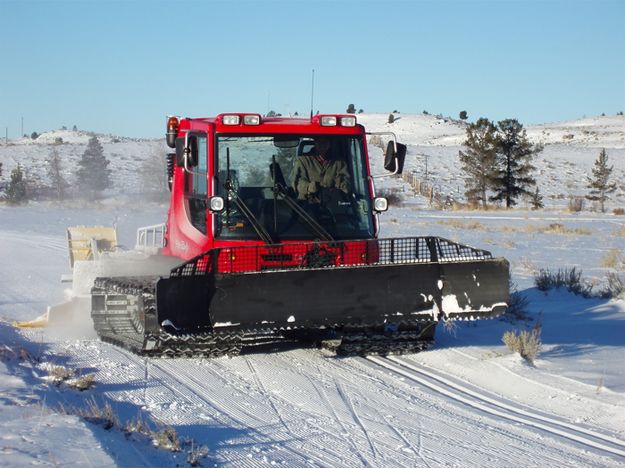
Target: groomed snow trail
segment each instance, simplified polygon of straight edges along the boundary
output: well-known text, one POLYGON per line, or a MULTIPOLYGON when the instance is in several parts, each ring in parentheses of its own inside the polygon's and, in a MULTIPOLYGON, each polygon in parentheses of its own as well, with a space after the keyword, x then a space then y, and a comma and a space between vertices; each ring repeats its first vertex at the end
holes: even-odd
POLYGON ((450 379, 428 376, 406 358, 337 358, 319 350, 293 350, 267 355, 248 355, 210 360, 194 359, 144 359, 112 346, 94 341, 55 344, 55 353, 68 355, 74 367, 99 369, 96 378, 104 395, 114 402, 127 405, 126 418, 134 416, 133 412, 146 411, 159 420, 175 427, 180 433, 208 446, 218 462, 246 466, 268 463, 328 466, 428 466, 471 465, 510 466, 522 459, 524 465, 559 466, 619 466, 623 461, 623 443, 606 435, 527 410, 513 408, 514 404, 459 385, 450 379))

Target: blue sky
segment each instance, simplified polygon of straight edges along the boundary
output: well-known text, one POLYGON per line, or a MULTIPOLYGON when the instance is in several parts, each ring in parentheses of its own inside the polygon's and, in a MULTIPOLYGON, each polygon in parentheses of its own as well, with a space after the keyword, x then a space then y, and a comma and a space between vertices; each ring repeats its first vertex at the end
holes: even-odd
POLYGON ((374 1, 370 0, 290 1, 58 1, 0 0, 0 115, 1 137, 8 126, 10 139, 19 136, 23 116, 25 134, 76 125, 82 129, 135 137, 158 137, 164 134, 165 115, 208 116, 227 111, 310 113, 311 69, 315 69, 315 112, 344 112, 349 102, 368 112, 428 112, 454 116, 467 109, 470 121, 482 116, 495 120, 516 118, 526 125, 625 111, 625 1, 374 1))

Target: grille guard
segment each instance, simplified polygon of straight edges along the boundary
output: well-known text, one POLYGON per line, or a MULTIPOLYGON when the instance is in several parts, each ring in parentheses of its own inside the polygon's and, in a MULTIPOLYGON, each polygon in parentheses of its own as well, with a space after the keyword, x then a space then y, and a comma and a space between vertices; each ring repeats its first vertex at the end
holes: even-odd
POLYGON ((304 270, 322 268, 335 268, 359 266, 373 266, 420 263, 443 263, 488 260, 493 258, 490 252, 454 242, 440 237, 425 236, 416 237, 358 240, 288 243, 268 245, 225 247, 211 249, 172 269, 170 277, 202 276, 217 273, 246 273, 264 271, 304 270))

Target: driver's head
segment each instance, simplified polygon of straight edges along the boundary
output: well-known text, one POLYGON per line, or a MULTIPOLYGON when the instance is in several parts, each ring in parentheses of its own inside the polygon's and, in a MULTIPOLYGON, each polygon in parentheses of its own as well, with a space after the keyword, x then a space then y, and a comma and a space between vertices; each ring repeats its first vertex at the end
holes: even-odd
POLYGON ((331 144, 330 139, 326 137, 315 137, 314 140, 316 151, 320 156, 326 157, 329 151, 331 144))

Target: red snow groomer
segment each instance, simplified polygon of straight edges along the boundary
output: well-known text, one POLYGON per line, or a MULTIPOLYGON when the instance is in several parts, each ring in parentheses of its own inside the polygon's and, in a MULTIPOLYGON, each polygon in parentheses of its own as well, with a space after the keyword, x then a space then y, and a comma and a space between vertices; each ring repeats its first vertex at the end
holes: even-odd
MULTIPOLYGON (((176 151, 168 155, 168 171, 171 200, 159 255, 184 260, 166 276, 97 277, 92 290, 92 317, 99 337, 139 353, 160 356, 217 356, 284 342, 327 344, 340 353, 397 353, 421 350, 432 341, 438 320, 467 320, 497 316, 507 309, 509 263, 484 251, 435 237, 378 238, 378 213, 387 210, 387 200, 376 197, 367 151, 367 133, 353 115, 318 115, 309 119, 260 116, 256 114, 228 113, 212 118, 168 118, 166 143, 176 151)), ((391 136, 385 156, 385 169, 397 175, 402 171, 406 149, 391 136)))

